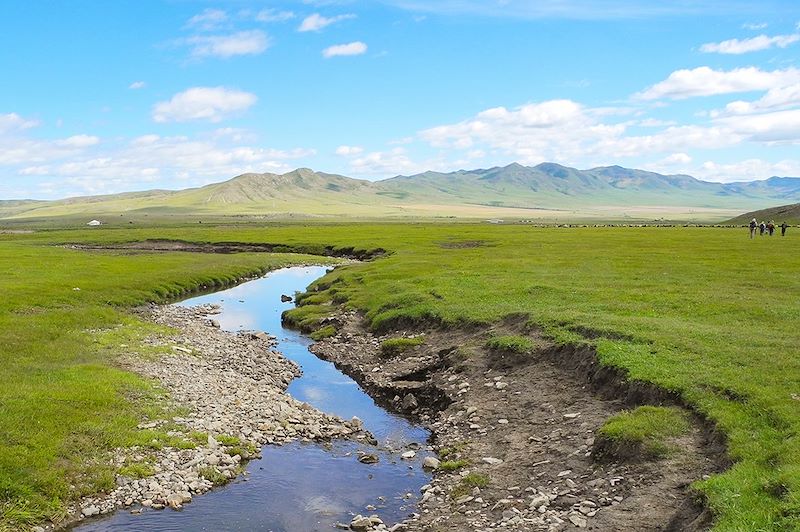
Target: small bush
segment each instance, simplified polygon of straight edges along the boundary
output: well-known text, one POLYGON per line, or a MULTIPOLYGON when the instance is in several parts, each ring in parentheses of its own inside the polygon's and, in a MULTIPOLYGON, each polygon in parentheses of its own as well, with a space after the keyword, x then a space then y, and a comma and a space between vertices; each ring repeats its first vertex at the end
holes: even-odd
POLYGON ((397 338, 393 338, 385 340, 381 343, 381 350, 384 356, 396 356, 412 348, 423 344, 425 340, 421 337, 410 338, 401 337, 397 338))

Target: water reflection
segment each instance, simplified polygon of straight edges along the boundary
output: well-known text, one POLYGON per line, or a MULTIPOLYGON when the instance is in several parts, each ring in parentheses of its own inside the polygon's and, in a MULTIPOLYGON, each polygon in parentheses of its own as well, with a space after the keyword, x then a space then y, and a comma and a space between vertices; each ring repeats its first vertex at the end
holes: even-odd
POLYGON ((383 410, 352 380, 308 351, 311 341, 303 335, 281 327, 280 314, 293 304, 281 302, 280 296, 302 290, 326 272, 324 266, 281 269, 264 277, 224 291, 187 300, 182 305, 213 303, 222 304, 223 312, 215 317, 226 330, 250 329, 263 330, 278 336, 278 349, 303 368, 303 376, 290 385, 288 393, 323 410, 347 418, 358 416, 379 441, 380 450, 352 442, 336 442, 330 445, 296 443, 281 447, 265 446, 262 459, 250 462, 247 476, 208 494, 198 497, 182 511, 147 511, 140 515, 120 512, 110 517, 93 521, 76 529, 82 531, 134 530, 139 531, 205 530, 302 531, 330 530, 338 522, 348 523, 355 513, 378 513, 386 522, 397 522, 413 512, 419 488, 431 479, 420 467, 426 452, 419 452, 413 460, 400 460, 399 455, 386 449, 403 449, 407 444, 425 444, 429 434, 426 430, 383 410), (358 449, 377 454, 380 460, 377 464, 362 464, 356 460, 358 449))

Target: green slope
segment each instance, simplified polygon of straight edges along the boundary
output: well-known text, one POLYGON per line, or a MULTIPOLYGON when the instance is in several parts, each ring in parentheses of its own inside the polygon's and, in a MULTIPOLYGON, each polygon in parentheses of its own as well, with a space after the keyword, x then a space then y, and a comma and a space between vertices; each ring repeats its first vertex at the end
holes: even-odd
POLYGON ((800 203, 793 203, 795 204, 785 205, 745 213, 730 220, 729 223, 734 224, 746 224, 754 218, 759 222, 763 220, 768 221, 772 220, 778 224, 785 222, 793 225, 800 224, 800 203))

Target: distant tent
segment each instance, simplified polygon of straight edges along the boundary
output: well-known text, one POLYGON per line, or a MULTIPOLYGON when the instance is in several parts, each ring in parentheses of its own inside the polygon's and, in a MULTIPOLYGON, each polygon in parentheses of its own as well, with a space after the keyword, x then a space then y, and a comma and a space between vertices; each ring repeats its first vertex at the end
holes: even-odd
POLYGON ((86 224, 89 226, 100 226, 102 223, 100 221, 96 220, 92 220, 86 224))

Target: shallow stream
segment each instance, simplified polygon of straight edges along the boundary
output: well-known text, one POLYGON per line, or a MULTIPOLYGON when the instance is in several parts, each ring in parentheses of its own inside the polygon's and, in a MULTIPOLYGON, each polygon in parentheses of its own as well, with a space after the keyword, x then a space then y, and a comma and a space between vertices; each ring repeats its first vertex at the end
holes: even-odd
POLYGON ((278 337, 277 350, 302 367, 303 375, 292 382, 288 390, 291 395, 320 409, 347 419, 357 415, 379 441, 378 449, 365 444, 339 440, 329 445, 297 442, 286 446, 263 446, 261 459, 248 462, 247 473, 229 484, 197 497, 181 511, 149 510, 137 515, 122 510, 106 518, 97 519, 74 529, 81 532, 118 531, 206 531, 235 530, 283 532, 330 531, 338 523, 349 523, 355 514, 377 514, 387 523, 399 522, 414 511, 420 487, 430 481, 430 475, 421 468, 429 432, 381 408, 351 379, 339 371, 330 363, 319 359, 307 350, 312 341, 301 333, 281 327, 281 313, 294 304, 281 302, 281 294, 293 295, 327 272, 325 267, 292 267, 272 272, 264 277, 223 291, 190 299, 179 304, 189 306, 207 303, 221 304, 222 313, 213 317, 228 331, 253 330, 265 331, 278 337), (362 464, 356 460, 358 449, 380 456, 378 464, 362 464), (412 460, 402 460, 399 453, 420 446, 412 460))

